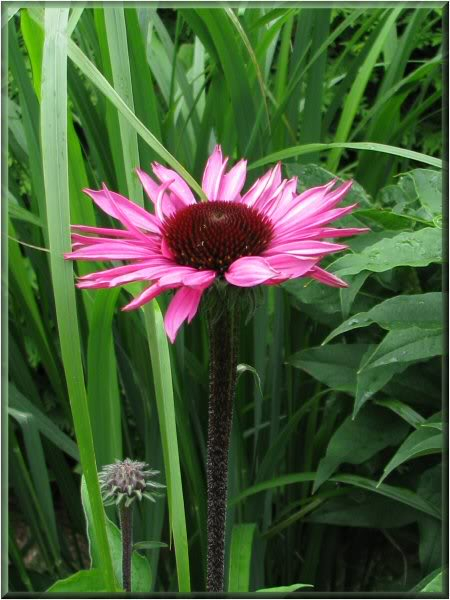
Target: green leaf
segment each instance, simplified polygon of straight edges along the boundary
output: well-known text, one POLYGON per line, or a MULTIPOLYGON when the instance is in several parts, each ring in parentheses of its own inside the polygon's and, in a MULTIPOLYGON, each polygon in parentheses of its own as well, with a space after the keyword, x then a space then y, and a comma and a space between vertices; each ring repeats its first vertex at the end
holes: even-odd
POLYGON ((133 549, 136 550, 153 549, 160 548, 164 548, 168 547, 168 544, 158 541, 143 541, 133 544, 133 549))
MULTIPOLYGON (((152 576, 149 563, 146 558, 134 550, 132 556, 131 576, 132 580, 131 586, 132 592, 139 593, 149 593, 152 583, 152 576)), ((87 533, 89 541, 89 548, 91 559, 91 565, 94 569, 99 565, 101 557, 101 550, 94 529, 94 519, 84 477, 83 476, 81 484, 81 497, 87 525, 87 533)), ((111 549, 111 553, 114 571, 117 581, 122 582, 122 548, 121 533, 119 529, 113 522, 106 518, 106 523, 108 538, 111 549)))
POLYGON ((346 142, 344 143, 332 143, 326 144, 318 143, 301 145, 288 148, 266 156, 250 164, 248 169, 252 169, 287 159, 315 152, 319 152, 336 148, 339 148, 364 151, 371 151, 383 153, 405 158, 428 164, 442 169, 442 160, 417 152, 403 148, 372 142, 350 143, 346 142))
POLYGON ((48 438, 52 443, 73 458, 74 460, 79 461, 79 454, 77 446, 69 436, 59 429, 59 427, 49 418, 39 410, 36 406, 20 393, 14 385, 10 383, 8 391, 8 397, 9 405, 8 410, 12 416, 16 416, 13 411, 19 411, 28 415, 32 418, 36 426, 39 430, 41 434, 48 438))
POLYGON ((81 570, 64 579, 58 580, 48 589, 46 593, 85 593, 89 594, 94 593, 102 593, 107 591, 104 585, 102 574, 100 569, 92 569, 88 570, 81 570))
POLYGON ((441 594, 443 591, 443 571, 440 572, 420 590, 423 593, 437 593, 441 594))
POLYGON ((147 334, 151 357, 159 422, 163 449, 170 523, 173 534, 176 556, 179 592, 190 592, 190 577, 189 554, 186 525, 186 521, 178 444, 169 349, 161 311, 157 302, 153 301, 144 307, 144 311, 147 334))
POLYGON ((254 593, 269 593, 273 595, 285 594, 289 594, 301 588, 311 588, 315 586, 308 584, 304 584, 299 583, 286 586, 282 586, 270 588, 257 589, 254 593))
POLYGON ((42 70, 41 134, 44 181, 45 185, 52 279, 63 362, 82 467, 85 475, 94 517, 94 525, 101 556, 99 564, 104 575, 105 588, 113 592, 116 587, 107 535, 104 510, 101 499, 84 381, 73 277, 72 263, 64 260, 64 253, 71 250, 68 169, 67 126, 67 41, 66 32, 69 9, 47 8, 45 12, 45 37, 42 70))
MULTIPOLYGON (((443 438, 442 433, 437 434, 431 428, 422 426, 409 435, 407 439, 401 445, 384 469, 383 474, 378 483, 382 483, 387 476, 395 469, 402 464, 408 461, 418 457, 442 452, 443 438)), ((433 420, 435 417, 431 417, 433 420)))
POLYGON ((325 457, 320 461, 314 482, 313 493, 337 470, 342 463, 359 464, 363 463, 380 451, 389 446, 395 446, 407 435, 408 427, 405 422, 397 418, 392 418, 389 412, 374 406, 368 406, 362 411, 358 415, 354 420, 349 416, 334 433, 328 445, 325 457))
POLYGON ((361 361, 361 356, 369 349, 374 347, 366 344, 334 344, 332 345, 324 346, 302 350, 288 358, 287 362, 293 366, 303 370, 322 383, 333 389, 350 393, 355 393, 357 371, 361 361))
MULTIPOLYGON (((344 495, 329 499, 323 503, 312 513, 304 517, 305 522, 320 523, 344 527, 360 527, 381 529, 403 527, 417 521, 422 515, 419 511, 386 497, 377 495, 357 489, 344 495)), ((437 525, 441 525, 436 521, 437 525)))
POLYGON ((115 459, 122 457, 121 404, 117 386, 117 370, 112 331, 112 322, 117 300, 120 290, 118 288, 107 290, 96 290, 89 331, 87 360, 88 386, 87 390, 90 415, 93 431, 97 463, 102 466, 113 463, 115 459))
POLYGON ((425 419, 418 413, 412 408, 403 402, 395 399, 385 399, 381 400, 376 400, 375 403, 380 406, 385 407, 391 410, 405 420, 410 425, 416 429, 420 427, 424 423, 425 419))
POLYGON ((343 256, 333 263, 332 272, 341 276, 356 274, 364 270, 380 273, 401 266, 423 267, 433 263, 438 263, 442 261, 442 230, 427 227, 417 231, 401 233, 392 237, 384 239, 368 247, 364 248, 362 252, 343 256))
POLYGON ((388 330, 409 328, 414 326, 426 329, 442 328, 442 292, 431 292, 426 294, 406 295, 396 296, 382 302, 366 312, 353 315, 328 335, 322 344, 326 344, 332 339, 340 334, 376 323, 381 327, 388 330))
MULTIPOLYGON (((380 30, 373 42, 370 46, 367 55, 356 76, 352 86, 344 103, 342 111, 334 138, 338 142, 345 142, 348 138, 350 132, 365 90, 370 78, 377 59, 387 39, 389 34, 402 10, 402 8, 398 7, 388 12, 384 23, 380 26, 380 30)), ((337 169, 342 152, 342 148, 336 148, 330 154, 328 160, 328 165, 331 170, 337 169)))
POLYGON ((249 524, 239 524, 234 526, 232 531, 228 587, 228 593, 249 592, 250 580, 250 574, 253 540, 256 529, 256 523, 249 524))
POLYGON ((369 359, 363 364, 362 369, 366 370, 395 363, 404 363, 421 360, 441 355, 443 350, 443 335, 441 329, 423 329, 419 327, 412 327, 396 331, 394 330, 389 332, 371 355, 369 359))
MULTIPOLYGON (((378 485, 377 482, 361 476, 355 475, 340 474, 330 477, 329 481, 339 483, 346 484, 382 495, 418 510, 437 519, 441 518, 440 510, 435 505, 424 499, 416 493, 408 489, 384 484, 378 485)), ((268 490, 289 485, 314 481, 317 473, 311 472, 304 472, 285 475, 280 477, 271 479, 267 481, 259 483, 247 489, 229 501, 230 506, 240 503, 246 498, 255 494, 268 490)))

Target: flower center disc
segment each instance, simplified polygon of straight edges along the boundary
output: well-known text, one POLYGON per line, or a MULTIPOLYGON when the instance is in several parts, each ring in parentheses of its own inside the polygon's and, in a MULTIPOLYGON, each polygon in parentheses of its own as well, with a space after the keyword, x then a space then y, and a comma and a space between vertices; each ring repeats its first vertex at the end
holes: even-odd
POLYGON ((179 264, 191 266, 200 269, 211 269, 224 272, 232 262, 241 257, 258 255, 266 249, 272 238, 273 232, 273 226, 269 218, 261 215, 257 210, 235 202, 219 201, 192 204, 178 211, 166 220, 163 233, 165 241, 179 264))

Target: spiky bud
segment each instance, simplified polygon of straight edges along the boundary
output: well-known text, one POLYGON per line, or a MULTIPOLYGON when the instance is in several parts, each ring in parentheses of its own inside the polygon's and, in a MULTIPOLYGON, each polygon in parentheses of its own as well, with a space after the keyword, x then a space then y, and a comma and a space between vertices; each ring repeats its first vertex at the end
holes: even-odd
POLYGON ((132 460, 127 458, 122 461, 118 460, 113 464, 107 465, 103 467, 99 474, 99 479, 103 500, 106 506, 114 504, 119 506, 124 502, 125 507, 129 507, 135 499, 141 500, 145 498, 155 503, 158 494, 154 490, 158 488, 164 488, 164 485, 150 479, 159 474, 159 471, 148 469, 146 463, 132 460))

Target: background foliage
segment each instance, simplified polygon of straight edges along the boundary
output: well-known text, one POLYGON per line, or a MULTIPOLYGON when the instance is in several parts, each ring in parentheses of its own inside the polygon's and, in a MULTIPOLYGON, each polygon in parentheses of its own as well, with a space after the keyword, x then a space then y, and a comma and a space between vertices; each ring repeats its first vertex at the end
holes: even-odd
MULTIPOLYGON (((356 179, 347 201, 361 204, 342 224, 370 226, 372 233, 349 240, 351 250, 328 266, 351 284, 341 291, 303 279, 266 291, 263 306, 241 332, 240 375, 232 437, 227 557, 229 591, 242 592, 303 582, 320 591, 438 590, 441 583, 441 477, 442 233, 441 180, 442 8, 180 8, 83 8, 74 4, 72 9, 4 8, 8 37, 8 190, 2 195, 7 209, 9 268, 9 590, 40 591, 90 564, 80 492, 80 473, 86 476, 83 501, 89 524, 93 570, 72 577, 63 589, 112 590, 117 559, 113 511, 104 518, 94 468, 126 456, 146 460, 167 485, 167 497, 136 517, 136 539, 164 541, 171 547, 152 547, 137 557, 136 590, 203 590, 206 547, 205 458, 207 407, 207 333, 201 316, 181 332, 174 347, 169 347, 160 320, 167 298, 133 314, 119 311, 129 298, 128 290, 74 291, 72 266, 61 258, 70 246, 69 223, 112 225, 82 193, 82 187, 100 187, 101 182, 143 204, 143 194, 133 169, 160 159, 198 181, 207 156, 217 140, 233 158, 248 157, 253 180, 273 161, 282 159, 286 176, 298 175, 301 190, 334 177, 356 179)), ((76 265, 79 275, 96 269, 96 265, 76 265)))

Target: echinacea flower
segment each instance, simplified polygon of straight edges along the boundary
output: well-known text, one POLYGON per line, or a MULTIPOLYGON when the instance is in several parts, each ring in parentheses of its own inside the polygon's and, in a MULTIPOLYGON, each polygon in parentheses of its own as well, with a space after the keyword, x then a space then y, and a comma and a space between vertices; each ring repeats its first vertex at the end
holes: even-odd
POLYGON ((165 328, 172 343, 184 320, 190 322, 197 312, 202 295, 219 278, 231 285, 246 288, 262 285, 276 285, 293 278, 309 277, 331 286, 345 287, 344 281, 320 267, 319 263, 326 255, 346 249, 346 245, 323 240, 361 233, 367 229, 327 227, 329 223, 351 212, 357 204, 336 208, 352 185, 351 180, 335 188, 336 180, 297 194, 297 178, 282 179, 280 163, 256 180, 249 190, 242 194, 246 176, 246 160, 241 160, 226 172, 228 158, 223 157, 220 146, 216 146, 204 170, 202 186, 208 202, 197 202, 186 182, 174 171, 154 162, 152 166, 157 181, 138 168, 137 173, 148 196, 154 205, 155 213, 150 213, 120 194, 110 191, 104 184, 102 190, 84 190, 102 210, 122 223, 123 230, 73 225, 73 251, 65 255, 67 259, 93 261, 127 261, 127 264, 80 277, 77 284, 79 288, 109 288, 140 281, 149 282, 149 286, 126 306, 124 310, 136 309, 168 290, 177 290, 165 315, 165 328))

